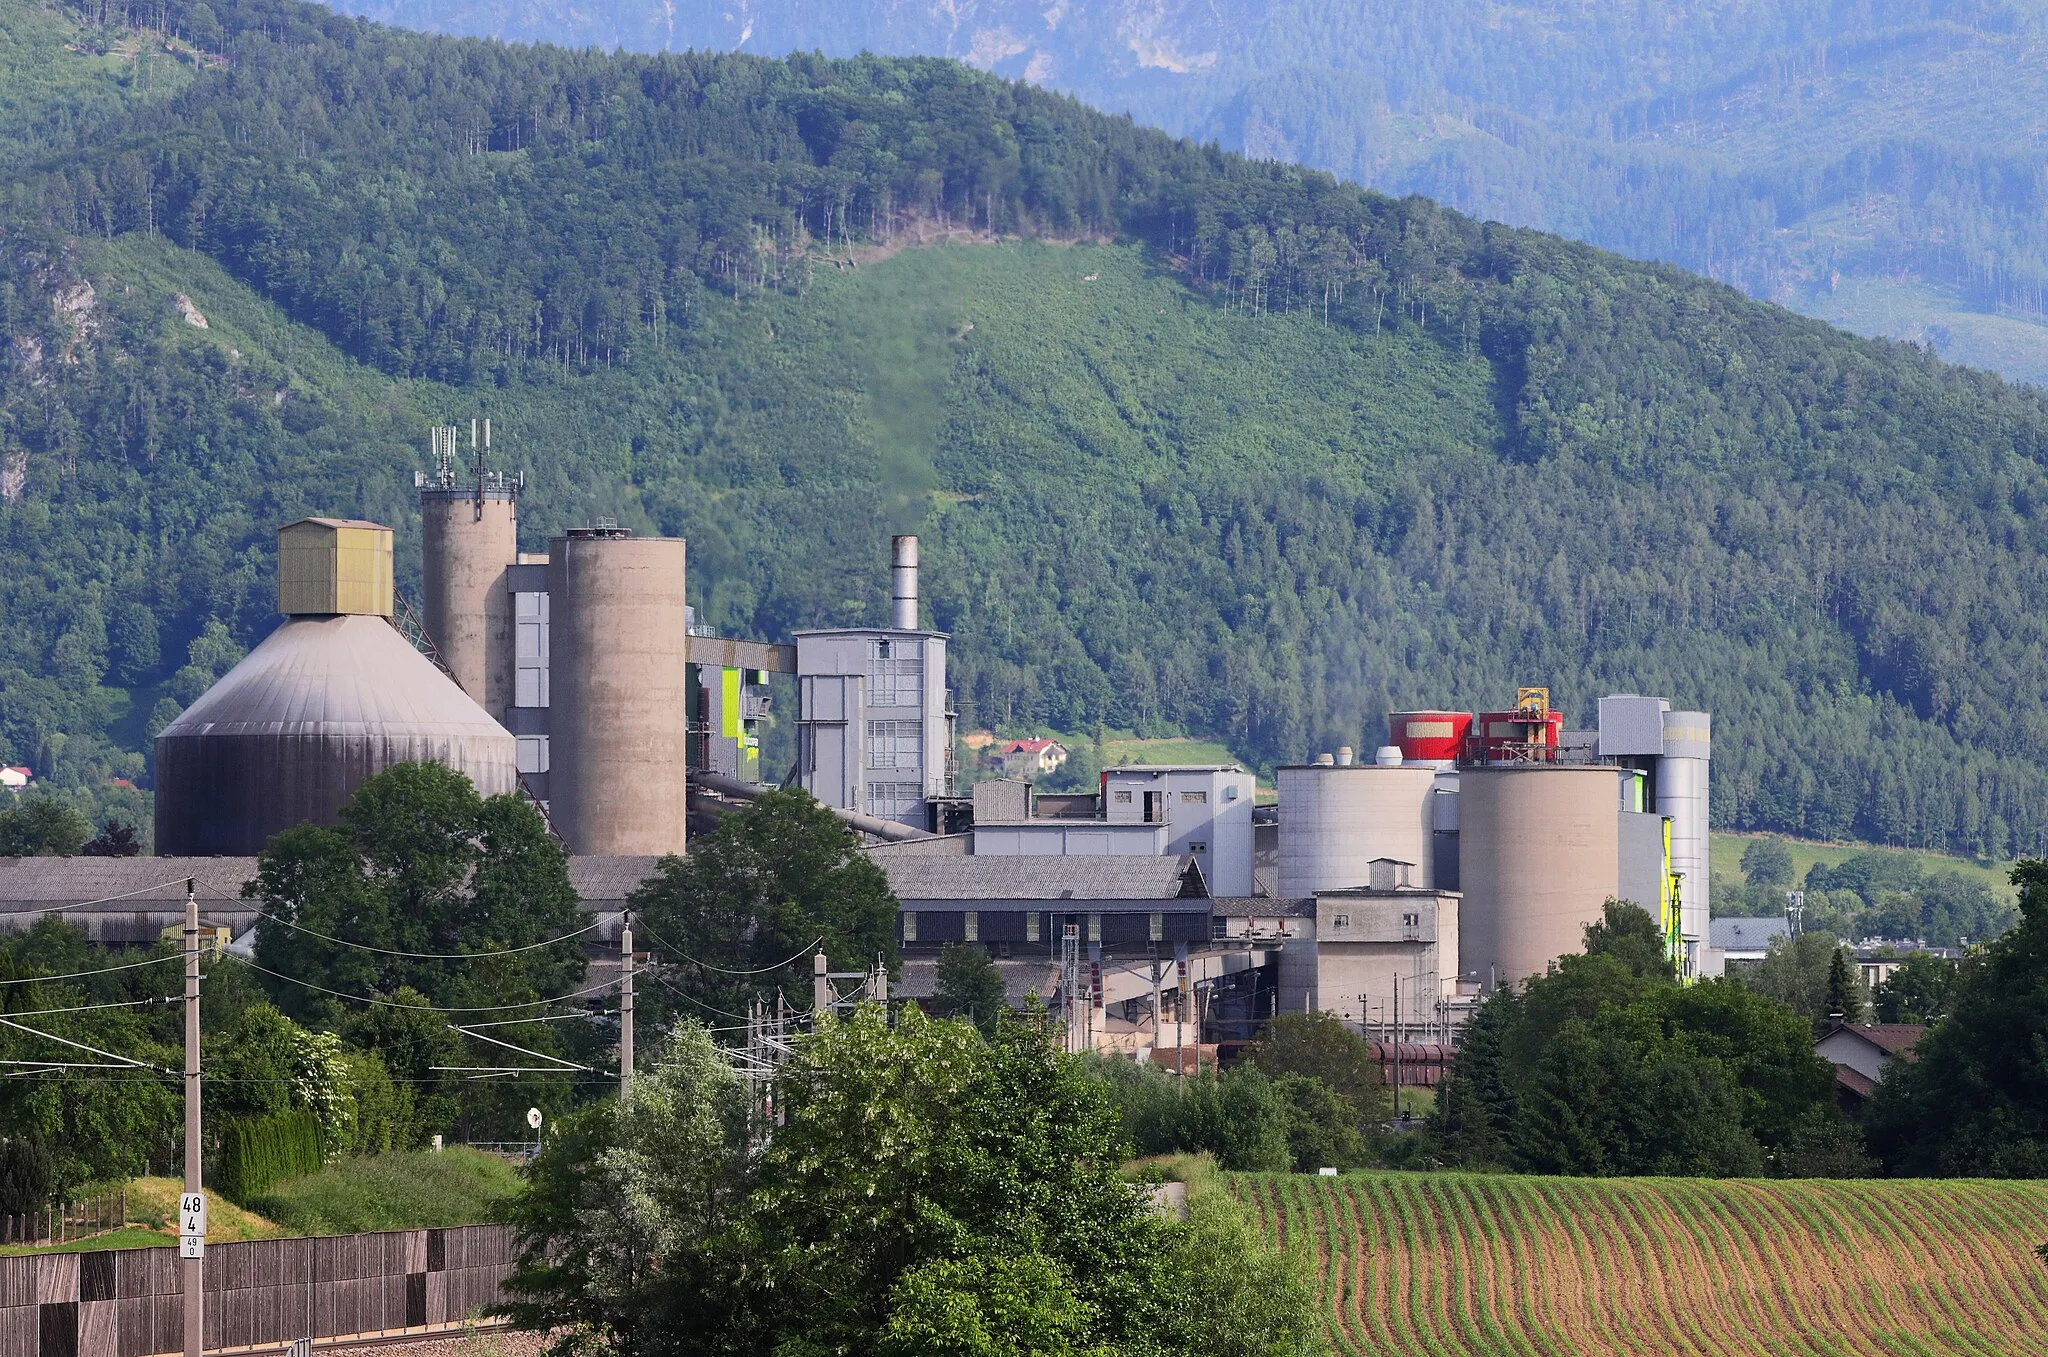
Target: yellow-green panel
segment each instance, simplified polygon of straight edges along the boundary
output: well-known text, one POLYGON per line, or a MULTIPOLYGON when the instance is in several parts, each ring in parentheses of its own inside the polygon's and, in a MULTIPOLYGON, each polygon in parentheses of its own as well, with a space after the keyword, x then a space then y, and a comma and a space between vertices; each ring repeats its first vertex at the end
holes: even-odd
POLYGON ((737 738, 742 734, 741 703, 742 671, 736 668, 725 668, 721 670, 720 711, 720 735, 731 738, 737 738))

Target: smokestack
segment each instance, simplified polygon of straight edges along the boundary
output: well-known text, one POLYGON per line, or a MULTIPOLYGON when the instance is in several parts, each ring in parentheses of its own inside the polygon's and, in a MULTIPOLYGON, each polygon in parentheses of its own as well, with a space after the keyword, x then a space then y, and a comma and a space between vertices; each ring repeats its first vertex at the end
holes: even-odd
POLYGON ((892 538, 892 627, 903 630, 916 630, 918 625, 918 538, 912 534, 892 538))

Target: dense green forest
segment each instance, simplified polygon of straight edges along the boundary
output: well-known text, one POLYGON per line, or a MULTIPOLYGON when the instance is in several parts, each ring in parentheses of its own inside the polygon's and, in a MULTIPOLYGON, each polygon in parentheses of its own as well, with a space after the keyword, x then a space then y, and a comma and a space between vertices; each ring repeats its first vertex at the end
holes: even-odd
POLYGON ((1564 234, 1641 258, 1665 259, 1864 332, 1930 343, 1948 358, 2048 382, 2048 236, 2043 221, 2046 7, 2038 0, 1443 0, 1077 0, 856 0, 834 5, 774 0, 677 7, 648 0, 338 0, 338 9, 441 32, 607 47, 949 56, 1076 95, 1086 103, 1252 155, 1306 163, 1394 194, 1420 194, 1475 215, 1564 234))
POLYGON ((2048 841, 2043 594, 2048 399, 1905 346, 1857 340, 1697 277, 1193 145, 946 61, 609 55, 398 33, 281 0, 74 10, 0 0, 9 55, 48 97, 3 100, 0 239, 0 757, 96 796, 116 777, 146 782, 145 738, 271 625, 270 530, 305 511, 365 514, 412 532, 411 483, 427 423, 490 414, 528 482, 527 536, 602 514, 692 540, 692 597, 716 626, 756 636, 883 616, 887 534, 923 532, 931 619, 955 635, 953 683, 971 722, 1211 734, 1260 764, 1377 740, 1388 706, 1498 703, 1517 682, 1546 682, 1579 720, 1604 690, 1652 690, 1717 713, 1717 823, 2002 854, 2048 841))

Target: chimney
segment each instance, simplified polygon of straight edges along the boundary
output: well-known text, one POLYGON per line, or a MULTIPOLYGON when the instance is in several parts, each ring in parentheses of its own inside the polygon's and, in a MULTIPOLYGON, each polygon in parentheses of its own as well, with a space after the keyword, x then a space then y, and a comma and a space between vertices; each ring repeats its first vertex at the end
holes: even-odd
POLYGON ((915 630, 918 626, 918 538, 913 535, 902 535, 892 538, 892 627, 903 630, 915 630))

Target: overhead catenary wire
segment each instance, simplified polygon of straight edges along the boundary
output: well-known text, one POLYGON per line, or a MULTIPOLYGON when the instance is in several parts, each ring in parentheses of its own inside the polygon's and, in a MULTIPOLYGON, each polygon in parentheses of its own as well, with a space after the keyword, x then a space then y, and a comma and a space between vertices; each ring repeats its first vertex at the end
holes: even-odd
POLYGON ((141 887, 125 892, 95 899, 39 908, 31 911, 38 915, 55 914, 115 902, 151 892, 181 885, 189 878, 181 877, 141 887))
POLYGON ((53 976, 34 976, 0 979, 0 985, 13 985, 50 982, 90 977, 159 964, 169 961, 182 961, 182 954, 172 953, 142 961, 53 976))
POLYGON ((609 980, 560 996, 543 999, 481 1006, 445 1007, 401 1003, 372 997, 333 990, 305 980, 266 968, 251 960, 239 959, 243 965, 267 975, 329 996, 360 1003, 419 1012, 450 1014, 506 1012, 521 1009, 545 1007, 566 1002, 612 988, 616 982, 609 980))
POLYGON ((37 1029, 0 1017, 0 1025, 112 1060, 120 1062, 125 1067, 153 1070, 160 1068, 91 1045, 37 1029))
POLYGON ((722 967, 687 956, 678 948, 653 932, 642 915, 638 925, 651 939, 671 954, 674 959, 716 973, 735 976, 747 976, 771 973, 813 954, 825 939, 821 936, 783 961, 762 967, 750 969, 734 969, 722 967))
POLYGON ((582 936, 601 926, 601 921, 594 921, 584 927, 556 937, 518 947, 461 953, 420 953, 380 947, 339 938, 310 929, 278 915, 260 914, 257 923, 276 923, 293 930, 327 942, 357 950, 404 959, 468 961, 515 955, 547 947, 582 936))

